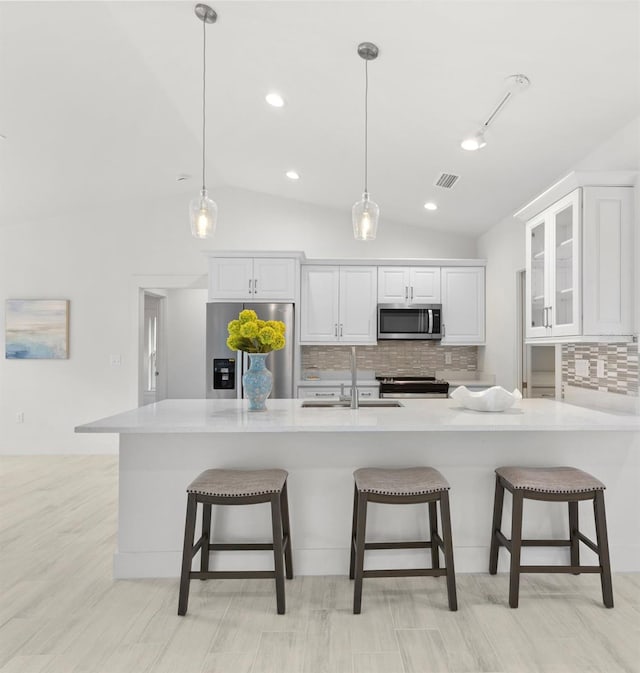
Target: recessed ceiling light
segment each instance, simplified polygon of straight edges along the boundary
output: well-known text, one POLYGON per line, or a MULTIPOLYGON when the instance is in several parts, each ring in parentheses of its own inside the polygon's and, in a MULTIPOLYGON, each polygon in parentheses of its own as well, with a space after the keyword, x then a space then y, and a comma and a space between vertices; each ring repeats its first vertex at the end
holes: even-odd
POLYGON ((434 211, 438 209, 438 206, 433 202, 426 202, 424 205, 425 210, 434 211))
POLYGON ((280 94, 273 92, 266 95, 265 99, 267 103, 274 107, 284 107, 284 100, 280 94))
POLYGON ((301 176, 294 170, 290 170, 285 173, 287 178, 294 181, 298 180, 301 176))

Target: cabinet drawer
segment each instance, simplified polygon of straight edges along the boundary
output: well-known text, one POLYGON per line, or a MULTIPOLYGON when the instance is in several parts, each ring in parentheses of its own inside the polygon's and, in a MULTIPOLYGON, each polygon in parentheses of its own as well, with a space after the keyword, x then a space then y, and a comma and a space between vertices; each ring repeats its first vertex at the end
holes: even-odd
POLYGON ((298 386, 298 398, 305 399, 337 399, 341 396, 340 387, 312 387, 298 386))

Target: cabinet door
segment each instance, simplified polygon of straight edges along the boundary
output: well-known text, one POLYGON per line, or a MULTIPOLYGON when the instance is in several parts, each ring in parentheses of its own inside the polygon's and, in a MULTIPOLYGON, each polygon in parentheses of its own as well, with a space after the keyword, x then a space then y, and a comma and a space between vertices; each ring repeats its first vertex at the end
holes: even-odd
POLYGON ((293 301, 295 297, 295 261, 291 259, 265 258, 255 258, 253 262, 253 298, 257 301, 264 300, 268 301, 285 300, 293 301))
POLYGON ((441 271, 439 267, 415 267, 410 269, 410 291, 409 298, 410 302, 418 304, 440 303, 441 299, 441 271))
POLYGON ((210 260, 209 269, 209 300, 252 299, 253 259, 249 258, 215 258, 210 260))
POLYGON ((547 265, 548 231, 545 213, 542 214, 526 223, 526 272, 525 276, 526 318, 526 337, 531 338, 548 336, 548 316, 549 294, 547 277, 548 273, 547 265))
POLYGON ((580 296, 581 284, 580 205, 580 190, 579 188, 547 210, 548 235, 550 256, 547 261, 550 270, 549 283, 549 321, 551 328, 551 336, 579 335, 581 331, 580 296))
POLYGON ((442 289, 442 319, 444 327, 442 345, 459 344, 471 345, 476 344, 483 344, 485 339, 485 267, 443 267, 441 271, 442 289))
MULTIPOLYGON (((583 240, 583 335, 631 335, 633 331, 632 279, 633 275, 633 209, 634 187, 584 187, 583 192, 582 236, 583 240)), ((635 302, 640 308, 640 296, 635 302)))
POLYGON ((378 267, 378 303, 401 304, 408 302, 410 284, 409 269, 405 267, 378 267))
POLYGON ((301 343, 336 343, 338 339, 338 331, 339 313, 338 309, 339 291, 339 268, 330 266, 316 266, 308 265, 302 267, 300 312, 301 318, 301 343))
POLYGON ((340 289, 339 338, 341 343, 356 344, 366 343, 375 344, 377 340, 376 310, 377 306, 377 267, 369 267, 355 266, 353 267, 340 267, 340 289))

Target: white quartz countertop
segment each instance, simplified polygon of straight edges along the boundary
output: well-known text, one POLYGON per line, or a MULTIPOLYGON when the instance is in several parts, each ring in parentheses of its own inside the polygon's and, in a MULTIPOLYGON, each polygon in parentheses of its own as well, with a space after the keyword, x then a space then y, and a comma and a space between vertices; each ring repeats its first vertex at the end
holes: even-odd
POLYGON ((427 399, 403 400, 401 408, 300 408, 303 400, 295 399, 267 400, 268 411, 262 412, 247 412, 247 400, 183 400, 169 399, 78 426, 74 431, 85 433, 251 433, 328 432, 468 432, 533 431, 640 432, 640 416, 600 411, 546 399, 523 399, 518 407, 499 413, 478 412, 460 408, 453 399, 427 399))

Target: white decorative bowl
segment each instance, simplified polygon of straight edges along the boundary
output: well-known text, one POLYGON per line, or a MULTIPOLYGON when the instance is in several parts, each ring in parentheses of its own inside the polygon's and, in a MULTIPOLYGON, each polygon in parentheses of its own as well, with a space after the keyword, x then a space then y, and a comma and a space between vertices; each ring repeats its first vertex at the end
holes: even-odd
POLYGON ((520 392, 517 388, 511 393, 500 386, 493 386, 484 391, 474 392, 469 390, 464 386, 459 386, 449 396, 464 407, 472 410, 490 412, 499 412, 508 409, 523 398, 520 392))

